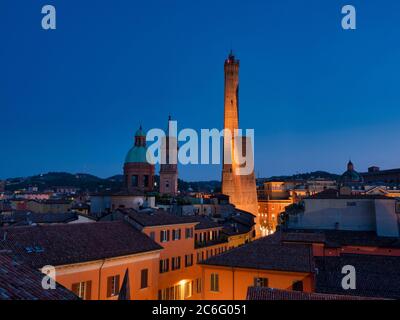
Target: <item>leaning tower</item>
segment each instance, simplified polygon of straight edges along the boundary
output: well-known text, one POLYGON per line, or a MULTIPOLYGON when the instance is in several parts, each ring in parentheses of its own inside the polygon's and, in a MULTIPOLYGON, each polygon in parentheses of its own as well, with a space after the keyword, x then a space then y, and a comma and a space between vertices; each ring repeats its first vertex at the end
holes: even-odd
MULTIPOLYGON (((232 161, 226 161, 225 156, 229 151, 232 160, 236 151, 234 141, 234 130, 239 128, 239 62, 231 52, 228 58, 225 62, 225 87, 224 110, 224 129, 229 129, 233 136, 224 135, 224 159, 222 173, 222 193, 230 197, 230 202, 240 209, 251 213, 256 216, 256 234, 258 237, 261 233, 260 230, 256 184, 254 171, 247 175, 238 175, 236 171, 237 165, 232 161)), ((243 154, 246 149, 245 145, 253 142, 247 137, 241 137, 243 154)), ((253 155, 248 155, 250 159, 254 159, 253 155)))

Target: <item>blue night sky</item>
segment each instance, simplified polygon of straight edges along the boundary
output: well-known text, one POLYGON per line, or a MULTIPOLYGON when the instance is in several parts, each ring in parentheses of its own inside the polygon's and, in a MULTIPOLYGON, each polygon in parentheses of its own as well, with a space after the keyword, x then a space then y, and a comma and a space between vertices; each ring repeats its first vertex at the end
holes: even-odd
MULTIPOLYGON (((168 0, 125 1, 31 0, 0 0, 0 105, 1 127, 0 178, 31 175, 51 171, 85 172, 105 177, 121 173, 125 156, 133 141, 134 133, 141 123, 145 129, 165 127, 169 113, 178 121, 178 128, 221 128, 223 123, 223 63, 231 47, 241 61, 240 86, 240 127, 255 129, 256 172, 259 177, 321 170, 342 173, 350 156, 359 172, 372 165, 388 168, 400 167, 400 130, 400 1, 378 0, 303 0, 216 1, 168 0), (54 4, 57 10, 57 31, 44 31, 41 27, 41 7, 46 4, 54 4), (357 31, 344 31, 341 27, 341 7, 351 3, 357 8, 357 31)), ((180 168, 180 177, 187 180, 220 179, 220 166, 188 166, 180 168)))

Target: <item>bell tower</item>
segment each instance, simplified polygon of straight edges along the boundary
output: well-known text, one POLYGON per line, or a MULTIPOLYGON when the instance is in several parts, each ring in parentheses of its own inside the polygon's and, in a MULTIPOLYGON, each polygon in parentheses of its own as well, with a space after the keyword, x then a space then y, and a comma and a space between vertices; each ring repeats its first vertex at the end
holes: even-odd
POLYGON ((178 180, 177 157, 177 153, 178 149, 177 142, 177 137, 172 135, 171 128, 173 128, 171 115, 168 120, 168 125, 167 136, 163 140, 162 144, 161 151, 162 158, 164 163, 160 164, 160 184, 159 188, 161 194, 176 196, 178 192, 178 180))

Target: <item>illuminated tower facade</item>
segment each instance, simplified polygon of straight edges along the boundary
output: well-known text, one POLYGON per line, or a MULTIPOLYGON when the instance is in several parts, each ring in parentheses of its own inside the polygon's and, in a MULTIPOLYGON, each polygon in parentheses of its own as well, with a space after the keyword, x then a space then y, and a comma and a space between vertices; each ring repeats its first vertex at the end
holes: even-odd
MULTIPOLYGON (((256 222, 256 235, 260 237, 261 233, 259 220, 257 194, 254 170, 249 174, 245 175, 239 174, 236 169, 241 166, 236 165, 234 160, 234 154, 238 152, 234 140, 234 136, 235 130, 239 129, 239 62, 231 52, 224 65, 225 77, 224 118, 224 129, 229 129, 230 134, 224 133, 224 158, 222 173, 222 193, 230 197, 230 202, 240 209, 251 213, 257 217, 256 222), (225 158, 230 153, 231 161, 225 158)), ((242 144, 242 153, 248 159, 254 159, 253 154, 245 154, 247 144, 251 145, 252 142, 249 137, 241 137, 240 141, 242 144)))
POLYGON ((171 134, 172 122, 171 116, 169 117, 168 124, 167 136, 163 139, 161 151, 161 155, 165 157, 165 163, 160 165, 160 184, 159 188, 161 194, 165 195, 176 196, 178 192, 178 180, 177 157, 177 153, 178 149, 176 136, 171 134))

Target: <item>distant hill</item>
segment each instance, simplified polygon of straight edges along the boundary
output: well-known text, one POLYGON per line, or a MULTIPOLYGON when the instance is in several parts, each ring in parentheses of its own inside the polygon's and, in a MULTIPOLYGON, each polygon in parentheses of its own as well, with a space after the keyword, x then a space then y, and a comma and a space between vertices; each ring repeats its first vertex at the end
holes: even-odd
MULTIPOLYGON (((27 177, 11 178, 6 180, 6 191, 26 190, 32 187, 37 187, 39 191, 43 191, 52 189, 63 186, 74 187, 81 189, 82 191, 95 192, 106 190, 119 190, 123 187, 124 181, 124 175, 117 175, 104 179, 88 174, 84 174, 80 173, 74 174, 63 172, 51 172, 43 174, 27 177)), ((217 192, 221 189, 219 181, 193 182, 187 182, 180 179, 178 181, 179 190, 184 191, 206 192, 213 191, 217 192)), ((159 176, 155 175, 155 181, 159 184, 159 176)))
POLYGON ((107 179, 103 179, 89 174, 83 174, 81 173, 73 174, 62 172, 49 172, 49 173, 37 175, 29 177, 6 179, 6 190, 13 191, 23 189, 27 189, 30 187, 36 187, 41 191, 63 186, 76 187, 84 191, 98 191, 108 189, 114 190, 121 188, 123 179, 119 179, 115 176, 107 179))
MULTIPOLYGON (((26 189, 30 187, 36 187, 41 191, 63 186, 74 187, 80 188, 83 191, 93 192, 105 190, 120 190, 124 185, 124 175, 117 175, 104 179, 93 175, 80 173, 74 174, 63 172, 50 172, 29 177, 11 178, 6 180, 6 190, 11 191, 26 189)), ((216 180, 212 181, 206 181, 190 182, 179 179, 178 184, 179 190, 184 191, 207 192, 221 192, 221 182, 216 180)), ((295 180, 305 180, 321 178, 332 180, 337 180, 341 176, 322 171, 314 171, 316 172, 298 174, 290 176, 275 176, 268 178, 257 179, 257 183, 261 184, 265 181, 278 180, 282 181, 295 180)), ((159 184, 159 176, 155 176, 155 181, 159 184)))
POLYGON ((334 174, 328 172, 322 171, 316 171, 314 172, 297 174, 293 175, 285 176, 273 176, 269 178, 267 178, 257 179, 260 184, 264 181, 269 181, 276 180, 283 181, 304 180, 319 179, 334 180, 338 180, 340 177, 340 175, 334 174))

